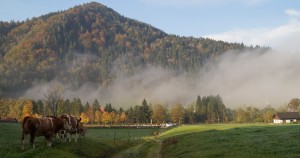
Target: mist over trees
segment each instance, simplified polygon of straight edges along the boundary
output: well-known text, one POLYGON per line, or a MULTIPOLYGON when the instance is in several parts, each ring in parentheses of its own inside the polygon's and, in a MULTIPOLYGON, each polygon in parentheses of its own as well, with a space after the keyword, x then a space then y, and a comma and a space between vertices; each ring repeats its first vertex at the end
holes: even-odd
MULTIPOLYGON (((300 100, 296 98, 292 99, 287 106, 276 109, 270 105, 259 108, 252 106, 235 106, 234 110, 230 105, 225 105, 221 96, 208 94, 216 94, 212 87, 220 89, 225 85, 222 96, 228 94, 226 90, 241 86, 245 83, 244 75, 240 75, 240 66, 251 72, 247 77, 247 85, 257 91, 256 87, 251 84, 256 76, 267 76, 255 72, 263 67, 267 71, 268 67, 263 64, 257 64, 257 56, 263 56, 259 63, 266 63, 265 58, 273 58, 263 54, 270 48, 246 46, 242 43, 231 43, 204 38, 184 37, 168 34, 147 24, 124 17, 107 7, 95 2, 74 7, 65 11, 57 12, 20 22, 0 22, 0 118, 11 117, 21 120, 24 116, 31 115, 35 116, 69 114, 82 118, 82 122, 89 123, 111 125, 116 124, 153 123, 157 124, 170 122, 181 124, 239 122, 263 122, 268 123, 272 121, 272 116, 278 111, 299 111, 300 100), (98 99, 91 101, 84 96, 76 95, 65 96, 58 90, 49 91, 44 94, 44 99, 33 99, 17 98, 24 95, 27 90, 38 85, 45 85, 53 81, 57 81, 66 86, 71 93, 89 84, 97 93, 93 95, 90 89, 79 91, 98 99), (129 97, 127 95, 118 93, 121 88, 123 93, 129 93, 141 100, 141 104, 119 105, 114 104, 113 98, 129 97), (198 84, 202 81, 211 85, 206 88, 203 96, 199 96, 193 101, 189 98, 191 94, 198 94, 198 84), (184 85, 175 94, 167 92, 180 82, 184 85), (189 96, 182 96, 173 101, 170 96, 176 97, 181 95, 189 90, 189 96), (213 71, 207 71, 207 63, 214 65, 213 71), (203 80, 186 80, 195 76, 200 77, 199 72, 203 80), (103 94, 116 96, 110 97, 104 102, 102 96, 103 94), (162 101, 156 96, 162 94, 168 99, 162 101), (142 89, 149 95, 142 94, 137 97, 142 89), (151 100, 142 99, 141 96, 151 98, 151 100), (225 80, 227 84, 222 83, 219 79, 225 80), (163 75, 171 71, 172 75, 163 75), (101 87, 108 87, 114 90, 109 90, 101 87), (246 55, 237 56, 247 51, 246 55), (230 74, 225 79, 223 74, 230 74), (153 79, 150 75, 159 77, 153 79), (260 66, 258 68, 254 67, 255 64, 260 66), (238 86, 234 84, 241 82, 238 86)), ((237 99, 236 95, 246 91, 248 95, 248 88, 237 90, 226 98, 237 99)), ((278 71, 285 72, 282 68, 271 65, 275 70, 270 72, 272 78, 278 71)), ((276 78, 283 79, 273 84, 287 83, 284 76, 290 76, 284 73, 276 78)), ((258 87, 269 80, 269 76, 258 82, 258 87)), ((278 61, 282 60, 281 55, 278 61)))
POLYGON ((247 47, 242 44, 217 41, 205 38, 181 37, 174 35, 169 35, 162 31, 147 24, 124 17, 109 8, 98 3, 93 2, 78 6, 65 11, 52 13, 43 16, 20 22, 0 22, 0 96, 20 96, 21 92, 31 87, 36 83, 47 83, 53 80, 57 80, 63 83, 68 83, 75 89, 88 82, 95 83, 102 85, 109 85, 121 72, 130 75, 149 66, 158 66, 164 68, 173 70, 179 73, 189 73, 193 74, 199 71, 207 60, 217 60, 218 56, 229 50, 234 50, 255 49, 252 47, 247 47))

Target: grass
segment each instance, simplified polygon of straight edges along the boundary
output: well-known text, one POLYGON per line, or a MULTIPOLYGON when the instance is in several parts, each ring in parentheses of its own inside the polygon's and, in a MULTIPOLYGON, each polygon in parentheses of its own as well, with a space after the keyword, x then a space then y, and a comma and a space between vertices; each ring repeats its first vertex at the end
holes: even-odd
POLYGON ((255 124, 225 124, 223 125, 208 125, 186 126, 178 127, 164 133, 159 138, 162 145, 162 157, 241 157, 245 158, 262 157, 270 157, 274 158, 278 157, 300 157, 299 149, 300 145, 300 125, 277 125, 255 124))
POLYGON ((59 140, 54 140, 52 148, 46 147, 45 141, 43 137, 37 137, 35 141, 36 147, 34 150, 29 144, 29 134, 25 139, 25 149, 23 152, 20 147, 21 131, 21 124, 0 123, 0 157, 22 157, 26 158, 39 157, 47 158, 54 157, 58 158, 61 157, 67 158, 94 157, 110 157, 117 153, 117 152, 125 150, 138 144, 142 144, 144 142, 143 137, 148 136, 153 134, 153 132, 159 131, 162 129, 107 129, 109 128, 101 129, 88 129, 87 138, 78 139, 78 143, 74 143, 73 139, 71 143, 69 142, 63 142, 59 140))
POLYGON ((36 141, 37 148, 33 149, 29 146, 28 137, 25 151, 20 150, 20 141, 21 131, 20 124, 10 124, 2 123, 0 126, 0 157, 57 157, 55 158, 64 157, 80 158, 83 157, 122 157, 126 158, 153 157, 164 157, 168 158, 179 157, 228 157, 232 158, 239 157, 251 158, 256 157, 273 158, 286 157, 290 158, 295 157, 300 157, 299 149, 300 145, 300 125, 280 125, 258 124, 224 124, 202 125, 186 125, 174 128, 170 130, 160 129, 88 129, 87 138, 80 139, 78 143, 61 142, 60 140, 55 140, 52 148, 46 147, 44 138, 38 137, 36 141), (160 136, 153 136, 153 132, 160 132, 160 136))

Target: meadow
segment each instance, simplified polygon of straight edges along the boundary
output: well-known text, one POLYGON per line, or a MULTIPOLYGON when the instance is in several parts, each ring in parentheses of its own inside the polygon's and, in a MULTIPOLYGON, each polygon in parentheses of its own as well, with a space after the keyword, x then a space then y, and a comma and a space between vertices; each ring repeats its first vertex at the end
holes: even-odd
POLYGON ((21 131, 20 124, 12 124, 2 123, 0 126, 0 153, 1 157, 66 157, 121 157, 164 157, 168 158, 179 157, 245 157, 264 157, 268 158, 291 157, 300 157, 299 149, 300 147, 300 126, 296 124, 275 125, 273 124, 221 124, 199 125, 184 125, 167 130, 168 129, 112 129, 108 128, 94 129, 88 129, 87 138, 83 138, 79 139, 78 143, 63 142, 55 139, 53 147, 47 148, 43 137, 39 137, 36 141, 37 148, 31 149, 27 138, 26 148, 23 152, 20 148, 20 139, 21 131), (156 132, 162 133, 157 136, 152 135, 156 132))
POLYGON ((43 137, 37 137, 35 141, 36 147, 34 150, 29 143, 29 134, 25 139, 25 150, 22 151, 20 147, 21 129, 21 124, 0 123, 0 157, 22 157, 26 158, 39 157, 47 158, 54 157, 58 158, 61 157, 67 158, 92 157, 110 157, 118 152, 141 143, 144 141, 142 137, 154 135, 152 133, 161 131, 166 129, 119 129, 101 128, 89 129, 85 138, 78 139, 78 143, 71 142, 63 142, 60 140, 54 140, 52 148, 46 147, 45 141, 43 137))

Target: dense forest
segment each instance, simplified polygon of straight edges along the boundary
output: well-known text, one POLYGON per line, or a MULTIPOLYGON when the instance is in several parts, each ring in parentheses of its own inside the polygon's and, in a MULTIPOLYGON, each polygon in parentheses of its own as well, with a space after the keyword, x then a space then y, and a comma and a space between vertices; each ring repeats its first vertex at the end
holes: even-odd
POLYGON ((227 51, 231 50, 260 49, 262 51, 269 48, 248 47, 243 44, 234 43, 230 43, 203 38, 185 37, 181 37, 174 35, 170 35, 148 24, 127 18, 119 14, 111 9, 96 2, 92 2, 63 11, 52 13, 20 22, 16 21, 6 22, 0 21, 0 96, 5 97, 16 97, 16 92, 24 91, 33 85, 33 83, 45 83, 53 80, 57 80, 63 83, 70 83, 75 89, 87 82, 97 83, 105 86, 111 83, 121 72, 130 75, 147 67, 152 66, 157 66, 168 69, 171 69, 178 73, 186 72, 192 74, 199 71, 208 60, 218 60, 219 56, 227 51))
POLYGON ((168 105, 158 104, 153 105, 145 100, 144 98, 140 105, 134 105, 126 108, 124 107, 115 108, 112 104, 108 103, 102 106, 97 99, 91 102, 83 103, 80 98, 74 98, 70 100, 69 99, 59 98, 56 105, 51 104, 51 99, 37 100, 33 100, 21 98, 17 99, 0 99, 0 119, 15 118, 20 122, 26 116, 34 116, 36 117, 50 115, 55 115, 70 114, 82 119, 82 122, 89 124, 108 125, 116 125, 149 124, 151 123, 156 124, 172 123, 181 124, 215 123, 227 123, 231 122, 240 123, 251 123, 258 122, 271 123, 273 115, 277 112, 290 111, 288 110, 295 109, 292 111, 299 111, 300 100, 297 98, 292 99, 288 105, 276 109, 269 105, 261 109, 251 106, 244 106, 234 109, 230 109, 223 104, 222 98, 218 95, 212 96, 198 96, 193 102, 186 106, 181 104, 168 105))

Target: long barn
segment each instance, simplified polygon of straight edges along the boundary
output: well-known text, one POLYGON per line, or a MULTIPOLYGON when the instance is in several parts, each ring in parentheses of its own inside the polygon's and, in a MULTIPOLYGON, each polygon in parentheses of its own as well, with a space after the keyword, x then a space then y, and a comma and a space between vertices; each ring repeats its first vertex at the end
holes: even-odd
POLYGON ((300 114, 297 112, 280 112, 273 115, 273 123, 291 123, 295 122, 296 123, 300 123, 300 114))

